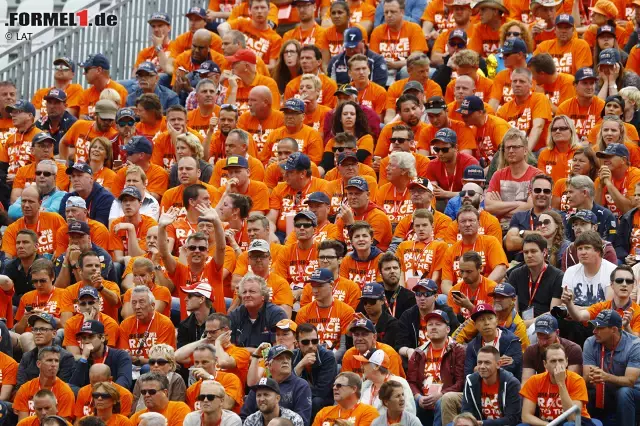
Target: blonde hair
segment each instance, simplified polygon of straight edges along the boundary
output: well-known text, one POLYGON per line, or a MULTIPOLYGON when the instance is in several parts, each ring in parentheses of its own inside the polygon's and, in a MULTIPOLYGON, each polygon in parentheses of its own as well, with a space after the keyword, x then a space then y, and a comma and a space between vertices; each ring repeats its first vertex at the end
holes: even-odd
POLYGON ((552 150, 556 147, 552 137, 553 134, 552 129, 554 122, 555 122, 561 119, 564 120, 565 124, 571 129, 570 149, 577 149, 581 147, 580 141, 575 128, 574 121, 565 115, 558 115, 553 118, 550 123, 549 128, 546 147, 550 150, 552 150))
POLYGON ((619 94, 625 97, 635 104, 635 108, 633 109, 638 109, 639 106, 640 108, 640 90, 636 87, 632 86, 628 86, 619 90, 619 94))
POLYGON ((453 63, 456 67, 479 67, 480 62, 480 57, 478 53, 469 49, 465 49, 458 52, 454 55, 452 59, 453 63))
POLYGON ((143 183, 146 184, 147 180, 147 178, 146 174, 142 168, 140 166, 136 165, 128 165, 126 169, 125 176, 125 180, 127 175, 137 173, 139 174, 143 183))
POLYGON ((604 123, 609 121, 618 123, 620 131, 620 137, 619 141, 613 143, 619 143, 623 144, 627 141, 627 137, 626 128, 624 123, 619 117, 613 116, 605 116, 602 121, 600 129, 598 133, 597 140, 597 147, 596 151, 605 151, 606 147, 603 136, 604 123))
POLYGON ((92 148, 96 143, 100 143, 106 151, 106 157, 103 166, 107 168, 111 169, 113 164, 113 150, 111 142, 105 137, 96 137, 91 141, 89 151, 90 152, 92 148))
POLYGON ((515 139, 519 140, 523 143, 525 152, 525 160, 527 157, 529 152, 528 145, 528 140, 524 132, 516 128, 511 127, 505 134, 499 147, 499 153, 500 153, 498 170, 507 167, 508 165, 504 149, 506 141, 515 139))
POLYGON ((320 79, 317 75, 311 74, 303 74, 301 78, 301 81, 308 80, 312 81, 316 90, 321 92, 322 87, 322 83, 320 79))
POLYGON ((176 371, 177 365, 175 358, 175 352, 174 348, 169 345, 165 344, 157 344, 152 346, 149 352, 149 358, 163 357, 168 361, 171 366, 171 371, 176 371))
POLYGON ((122 105, 121 106, 122 101, 120 95, 115 89, 109 88, 105 88, 107 89, 102 90, 100 94, 99 100, 110 100, 114 102, 118 107, 119 109, 122 105))
POLYGON ((534 50, 534 42, 533 37, 527 25, 520 21, 508 21, 500 27, 499 34, 500 32, 500 46, 502 46, 506 39, 506 34, 509 28, 516 26, 521 30, 521 38, 525 43, 527 47, 527 53, 532 53, 534 50))
POLYGON ((191 150, 193 154, 192 156, 197 160, 201 160, 204 155, 204 150, 202 145, 199 139, 194 135, 190 133, 185 133, 177 136, 177 142, 182 142, 186 144, 191 150))
POLYGON ((112 400, 114 404, 113 409, 113 414, 119 414, 121 411, 121 405, 120 400, 121 396, 118 390, 112 383, 106 382, 97 382, 92 385, 92 392, 96 392, 101 386, 106 392, 106 393, 110 395, 112 400))

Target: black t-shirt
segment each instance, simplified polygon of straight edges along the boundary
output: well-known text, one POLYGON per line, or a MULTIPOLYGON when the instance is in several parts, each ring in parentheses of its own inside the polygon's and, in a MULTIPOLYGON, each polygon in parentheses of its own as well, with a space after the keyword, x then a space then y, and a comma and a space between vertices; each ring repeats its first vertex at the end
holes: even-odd
MULTIPOLYGON (((538 288, 534 296, 533 304, 535 317, 550 311, 550 305, 552 298, 561 298, 562 294, 562 286, 563 272, 559 269, 549 265, 543 275, 538 288)), ((518 298, 518 309, 520 314, 529 308, 530 291, 534 291, 529 287, 530 279, 530 273, 529 269, 525 264, 512 270, 508 277, 508 282, 515 287, 518 298)))

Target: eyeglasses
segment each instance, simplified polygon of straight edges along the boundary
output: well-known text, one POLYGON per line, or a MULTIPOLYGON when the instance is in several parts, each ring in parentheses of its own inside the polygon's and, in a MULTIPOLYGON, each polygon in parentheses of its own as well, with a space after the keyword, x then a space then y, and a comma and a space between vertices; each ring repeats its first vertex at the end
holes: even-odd
POLYGON ((43 333, 54 330, 53 328, 41 327, 36 327, 32 328, 32 330, 33 333, 43 333))
POLYGON ((110 394, 106 393, 103 393, 95 392, 91 394, 93 399, 97 399, 95 400, 102 399, 110 399, 112 398, 110 394))
POLYGON ((633 285, 634 283, 634 279, 616 278, 615 277, 614 281, 616 284, 620 284, 633 285))
POLYGON ((270 255, 268 254, 256 254, 250 253, 248 257, 249 257, 249 259, 256 261, 265 260, 270 258, 270 255))
POLYGON ((71 69, 71 68, 65 65, 59 64, 54 66, 54 70, 59 71, 67 71, 71 69))
POLYGON ((311 223, 295 223, 294 226, 296 228, 300 228, 305 229, 312 228, 314 225, 311 223))
POLYGON ((548 188, 533 188, 533 193, 538 194, 543 193, 546 195, 550 195, 552 192, 552 190, 548 188))
POLYGON ((332 151, 335 153, 337 152, 341 153, 345 151, 348 148, 346 147, 332 147, 332 151))
POLYGON ((201 394, 197 396, 197 400, 202 402, 203 401, 207 400, 208 401, 213 401, 217 398, 223 399, 226 397, 222 396, 213 394, 201 394))
POLYGON ((437 154, 437 153, 441 152, 444 154, 448 153, 451 148, 449 147, 443 147, 445 148, 437 147, 432 147, 433 151, 437 154))
POLYGON ((466 47, 466 43, 462 42, 457 42, 459 43, 454 42, 450 42, 448 43, 450 47, 456 47, 460 49, 464 49, 466 47))
POLYGON ((564 132, 569 130, 571 129, 567 126, 561 126, 559 127, 555 127, 551 129, 552 133, 559 132, 564 132))
POLYGON ((393 144, 400 144, 410 140, 407 138, 391 138, 390 141, 393 144))
POLYGON ((284 53, 285 56, 289 55, 289 56, 293 55, 297 55, 298 54, 297 50, 285 50, 284 53))
POLYGON ((223 329, 221 328, 217 328, 219 329, 209 330, 205 330, 203 334, 203 338, 205 336, 212 335, 221 330, 223 329))
POLYGON ((193 251, 207 252, 208 250, 209 249, 205 246, 201 246, 191 245, 187 247, 189 251, 195 252, 193 251))
POLYGON ((230 109, 234 111, 237 111, 238 109, 238 107, 234 104, 225 103, 220 106, 221 109, 230 109))
POLYGON ((153 396, 161 390, 153 389, 142 389, 144 390, 140 390, 141 395, 146 396, 146 395, 153 396))
POLYGON ((300 344, 306 346, 310 344, 316 345, 319 343, 319 339, 317 338, 313 339, 306 339, 300 340, 300 344))
POLYGON ((130 126, 134 126, 135 124, 135 120, 123 120, 117 122, 118 126, 123 127, 130 126))
POLYGON ((37 171, 35 172, 36 176, 39 176, 50 177, 54 175, 54 173, 46 171, 37 171))
POLYGON ((477 194, 475 190, 463 190, 459 192, 461 198, 463 198, 468 195, 469 197, 473 197, 477 194))
POLYGON ((542 225, 547 226, 549 226, 552 222, 552 220, 550 219, 547 219, 539 221, 539 225, 542 226, 542 225))
POLYGON ((155 365, 164 366, 168 364, 169 362, 168 360, 164 359, 149 359, 148 362, 149 365, 155 365))
POLYGON ((515 37, 521 37, 522 32, 507 32, 504 34, 508 37, 512 36, 515 37))
POLYGON ((91 306, 95 305, 96 301, 94 300, 90 301, 83 301, 78 303, 78 305, 82 307, 87 306, 91 306))
POLYGON ((318 258, 319 260, 328 261, 336 259, 338 259, 338 256, 319 256, 318 258))
POLYGON ((509 151, 514 150, 512 151, 518 150, 525 147, 523 146, 525 145, 510 146, 506 146, 505 144, 504 149, 505 151, 509 151))
POLYGON ((416 298, 423 297, 430 297, 435 295, 435 292, 414 292, 414 294, 416 298))

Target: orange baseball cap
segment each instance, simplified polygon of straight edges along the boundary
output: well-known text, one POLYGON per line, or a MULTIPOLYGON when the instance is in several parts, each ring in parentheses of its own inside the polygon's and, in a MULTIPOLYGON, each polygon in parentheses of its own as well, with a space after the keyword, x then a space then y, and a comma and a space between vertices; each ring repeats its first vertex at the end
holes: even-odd
POLYGON ((383 367, 387 369, 391 368, 391 362, 389 356, 382 350, 377 350, 372 353, 369 351, 363 355, 357 355, 353 358, 364 363, 371 363, 380 367, 383 367))
POLYGON ((297 324, 293 321, 289 319, 283 319, 278 322, 272 329, 274 333, 276 329, 285 330, 290 330, 295 333, 297 329, 297 324))
POLYGON ((614 19, 618 14, 618 10, 616 6, 612 2, 608 0, 598 0, 594 6, 588 8, 593 12, 598 13, 603 15, 610 19, 614 19))

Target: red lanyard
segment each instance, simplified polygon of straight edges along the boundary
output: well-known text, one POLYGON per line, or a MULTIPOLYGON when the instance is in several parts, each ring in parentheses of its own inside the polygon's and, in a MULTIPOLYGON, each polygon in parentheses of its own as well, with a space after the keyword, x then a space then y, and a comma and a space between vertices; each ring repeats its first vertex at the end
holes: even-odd
MULTIPOLYGON (((610 351, 610 359, 608 367, 609 369, 608 373, 613 374, 613 370, 614 354, 617 347, 620 341, 621 340, 619 340, 615 347, 610 351)), ((604 344, 601 344, 601 354, 600 367, 604 372, 604 367, 605 349, 604 344)))
POLYGON ((547 264, 545 263, 543 268, 538 277, 535 283, 532 280, 531 274, 530 273, 529 286, 529 296, 530 294, 529 303, 529 309, 533 304, 533 302, 540 285, 542 277, 547 268, 547 264))
POLYGON ((94 364, 104 364, 105 361, 108 355, 109 349, 109 347, 105 345, 105 351, 103 356, 101 360, 98 360, 94 361, 94 364))
POLYGON ((311 256, 315 247, 315 243, 311 248, 307 257, 306 262, 304 265, 300 265, 299 248, 297 244, 296 247, 295 252, 296 254, 296 266, 298 274, 298 282, 304 282, 305 276, 305 266, 309 264, 311 256))
MULTIPOLYGON (((51 292, 47 300, 44 305, 46 307, 51 299, 53 295, 55 292, 55 287, 51 292)), ((40 306, 38 293, 36 291, 36 306, 40 306)))
POLYGON ((470 296, 469 287, 465 282, 463 285, 466 286, 467 291, 465 292, 465 296, 471 301, 475 304, 477 300, 480 291, 484 283, 485 278, 483 277, 482 277, 477 289, 472 299, 470 296))
MULTIPOLYGON (((200 424, 201 426, 205 426, 204 416, 204 412, 201 412, 200 420, 200 424)), ((222 417, 222 412, 220 418, 213 426, 219 426, 221 425, 222 417)))
POLYGON ((244 220, 243 219, 242 224, 240 231, 234 236, 234 238, 239 247, 241 244, 242 237, 246 226, 246 221, 244 220))
MULTIPOLYGON (((358 403, 350 410, 349 411, 349 416, 347 417, 350 417, 353 413, 359 407, 360 403, 358 403)), ((338 412, 337 420, 338 419, 342 419, 341 410, 341 408, 339 408, 338 412)), ((338 404, 338 408, 339 406, 338 404)))
MULTIPOLYGON (((371 272, 371 264, 372 260, 371 259, 368 263, 364 273, 363 278, 366 278, 368 274, 368 272, 371 272)), ((361 270, 359 265, 364 262, 362 262, 356 261, 356 275, 359 275, 360 270, 361 270)), ((364 286, 364 282, 363 281, 362 286, 364 286)))
MULTIPOLYGON (((40 224, 40 212, 38 212, 36 223, 36 229, 35 231, 39 238, 40 224)), ((30 229, 26 222, 26 220, 24 220, 25 224, 25 227, 28 229, 30 229)))
MULTIPOLYGON (((331 314, 335 303, 333 300, 330 307, 329 312, 326 316, 322 317, 321 316, 319 312, 319 309, 317 301, 316 302, 316 309, 317 317, 318 319, 325 318, 326 318, 328 323, 329 322, 331 321, 331 314)), ((322 308, 325 309, 327 308, 322 308)))
MULTIPOLYGON (((154 311, 152 318, 147 328, 143 334, 143 336, 139 343, 137 350, 137 354, 142 354, 142 350, 144 345, 144 341, 145 341, 149 334, 149 330, 151 326, 152 325, 156 315, 156 312, 154 311)), ((137 318, 136 321, 136 331, 139 336, 139 322, 137 318)))
POLYGON ((432 342, 429 343, 431 343, 429 347, 429 358, 435 365, 434 379, 441 381, 440 374, 444 349, 448 346, 449 342, 449 337, 447 337, 445 341, 445 343, 442 349, 441 356, 439 362, 437 363, 434 362, 433 351, 433 346, 432 342))
POLYGON ((387 308, 391 314, 391 316, 395 317, 397 304, 396 302, 401 288, 398 285, 398 287, 394 292, 390 300, 388 302, 385 296, 384 301, 387 308))
POLYGON ((310 35, 305 38, 305 40, 302 40, 302 31, 301 27, 298 27, 299 32, 300 36, 299 35, 299 40, 302 45, 313 44, 315 43, 311 43, 311 40, 312 42, 315 31, 315 23, 312 31, 310 35))
MULTIPOLYGON (((371 389, 369 405, 374 405, 374 401, 378 398, 378 393, 376 390, 375 384, 372 384, 371 389)), ((387 382, 390 376, 390 373, 385 376, 384 382, 387 382)))
MULTIPOLYGON (((493 341, 490 345, 494 347, 496 347, 501 336, 501 331, 502 330, 498 329, 496 338, 493 341)), ((484 340, 485 339, 481 339, 481 346, 485 346, 486 344, 484 340)))
POLYGON ((458 169, 457 164, 454 170, 454 172, 453 177, 451 181, 449 179, 449 175, 447 169, 446 164, 443 164, 443 169, 446 180, 449 185, 449 191, 452 191, 455 183, 458 169))
POLYGON ((371 83, 370 81, 367 85, 367 86, 362 93, 362 96, 358 96, 359 102, 361 104, 363 103, 365 99, 366 93, 371 83))
POLYGON ((530 213, 530 217, 529 222, 530 230, 533 231, 535 230, 535 223, 533 218, 534 216, 533 209, 531 209, 530 213))

